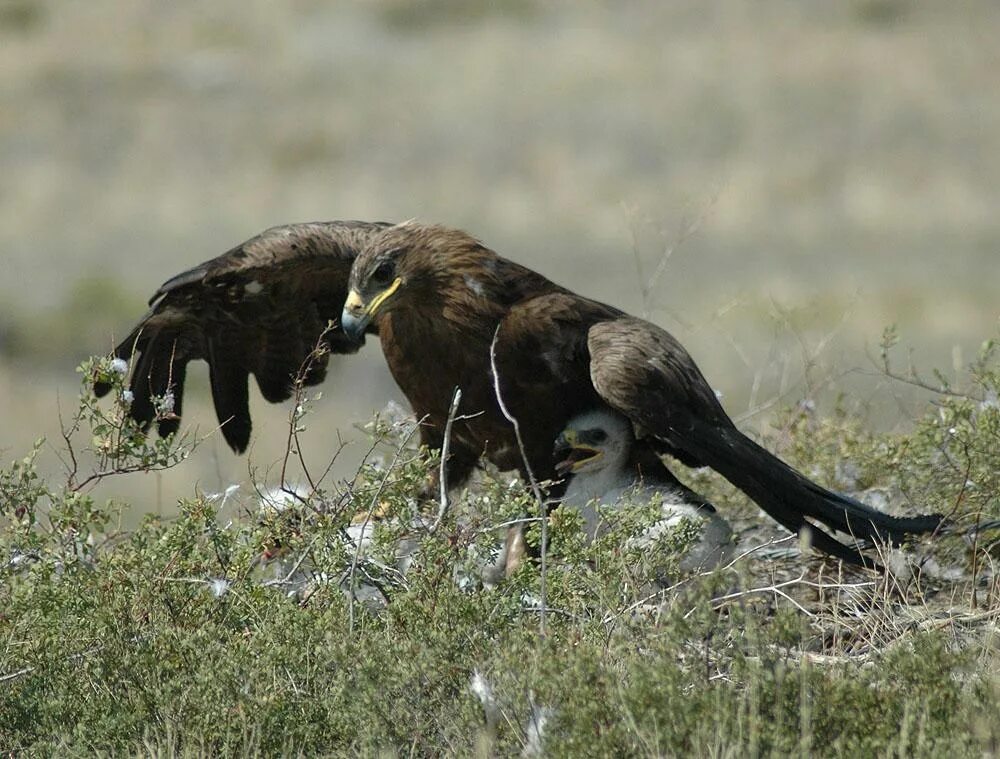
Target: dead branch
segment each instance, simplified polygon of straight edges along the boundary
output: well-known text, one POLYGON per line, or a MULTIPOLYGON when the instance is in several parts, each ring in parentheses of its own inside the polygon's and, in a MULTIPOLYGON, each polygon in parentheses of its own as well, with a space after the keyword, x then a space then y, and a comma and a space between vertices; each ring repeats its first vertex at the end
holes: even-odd
POLYGON ((429 529, 428 534, 432 535, 436 532, 446 515, 450 505, 449 503, 447 477, 447 467, 453 423, 462 397, 461 389, 456 387, 454 392, 445 427, 439 465, 439 485, 440 489, 438 514, 435 521, 429 529))
POLYGON ((518 421, 512 414, 504 402, 500 386, 500 380, 496 364, 496 347, 501 325, 498 323, 490 347, 490 366, 493 377, 494 391, 500 409, 505 417, 513 426, 515 437, 530 484, 534 496, 538 504, 541 528, 540 565, 540 605, 539 620, 540 634, 543 638, 546 633, 546 566, 548 533, 547 528, 547 506, 540 487, 531 467, 522 438, 518 421))

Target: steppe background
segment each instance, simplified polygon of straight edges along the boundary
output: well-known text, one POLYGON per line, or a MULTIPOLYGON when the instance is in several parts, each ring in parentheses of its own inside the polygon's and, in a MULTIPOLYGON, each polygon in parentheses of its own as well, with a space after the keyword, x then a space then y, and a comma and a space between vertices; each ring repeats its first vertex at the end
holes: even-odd
MULTIPOLYGON (((679 336, 747 429, 767 423, 757 407, 815 396, 827 409, 838 395, 878 426, 905 425, 929 400, 881 377, 872 361, 883 327, 895 323, 915 365, 955 375, 985 338, 996 336, 1000 296, 1000 3, 879 0, 544 2, 540 0, 317 2, 109 0, 0 0, 0 454, 6 464, 42 436, 58 442, 58 405, 68 414, 78 389, 77 362, 111 347, 143 312, 145 300, 166 277, 217 254, 274 223, 341 218, 433 221, 468 228, 498 250, 583 293, 650 317, 679 336), (644 298, 642 288, 670 249, 663 275, 644 298)), ((354 426, 398 395, 374 343, 359 356, 336 362, 309 426, 307 456, 324 462, 339 435, 356 441, 338 461, 337 474, 350 474, 366 447, 354 426)), ((101 484, 100 496, 128 498, 138 508, 169 508, 177 497, 247 481, 247 459, 232 455, 216 433, 192 460, 166 474, 137 476, 101 484)), ((256 397, 252 464, 265 472, 284 448, 286 407, 268 407, 256 397)), ((204 371, 193 378, 185 422, 208 434, 214 424, 204 371)), ((47 450, 45 468, 58 471, 57 456, 47 450)))

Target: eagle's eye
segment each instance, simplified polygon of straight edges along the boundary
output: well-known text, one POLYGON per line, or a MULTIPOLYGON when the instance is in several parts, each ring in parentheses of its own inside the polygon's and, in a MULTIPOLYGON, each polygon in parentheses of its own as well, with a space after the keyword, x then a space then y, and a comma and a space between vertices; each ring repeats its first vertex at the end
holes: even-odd
POLYGON ((602 429, 598 429, 591 430, 591 440, 595 443, 604 443, 607 439, 607 433, 602 429))
POLYGON ((370 281, 377 285, 388 285, 393 276, 395 267, 392 262, 387 260, 380 263, 371 274, 370 281))

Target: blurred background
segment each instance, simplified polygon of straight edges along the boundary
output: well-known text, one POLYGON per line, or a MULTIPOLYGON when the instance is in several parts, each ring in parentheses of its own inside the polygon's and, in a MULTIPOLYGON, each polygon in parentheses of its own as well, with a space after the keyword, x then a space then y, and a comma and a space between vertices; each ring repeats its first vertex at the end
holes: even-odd
MULTIPOLYGON (((954 376, 996 330, 1000 304, 1000 5, 990 0, 866 0, 553 2, 540 0, 213 1, 119 0, 0 0, 0 451, 5 465, 42 436, 58 442, 59 415, 74 408, 81 359, 108 350, 143 312, 146 299, 163 280, 277 223, 344 218, 433 221, 466 228, 503 253, 582 293, 648 316, 680 337, 744 428, 767 424, 762 410, 811 398, 829 407, 838 397, 882 428, 905 424, 928 400, 881 376, 874 360, 884 326, 898 324, 904 360, 954 376)), ((247 480, 248 465, 267 473, 283 451, 288 408, 267 406, 256 397, 254 446, 249 459, 233 456, 215 433, 193 460, 164 475, 141 475, 103 484, 99 493, 162 509, 197 488, 212 492, 247 480)), ((354 426, 398 395, 375 343, 361 355, 336 362, 307 432, 306 455, 318 465, 326 462, 339 436, 352 441, 335 472, 350 474, 366 447, 354 426)), ((208 435, 214 426, 205 371, 191 378, 185 421, 208 435)), ((47 449, 44 466, 55 473, 60 461, 47 449)))

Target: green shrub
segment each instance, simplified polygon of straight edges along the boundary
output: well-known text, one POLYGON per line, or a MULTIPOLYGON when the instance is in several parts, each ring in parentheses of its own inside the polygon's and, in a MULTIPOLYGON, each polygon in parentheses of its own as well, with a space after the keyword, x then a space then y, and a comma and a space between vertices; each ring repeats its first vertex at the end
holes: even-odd
MULTIPOLYGON (((957 579, 916 573, 910 581, 839 568, 819 557, 742 557, 723 570, 656 589, 650 578, 676 573, 672 555, 645 557, 624 547, 627 531, 649 514, 639 508, 593 546, 582 540, 578 515, 560 508, 551 521, 545 587, 533 563, 490 590, 478 583, 483 558, 495 551, 501 523, 539 509, 523 489, 492 473, 453 499, 436 529, 416 526, 422 511, 414 497, 439 462, 408 443, 410 430, 375 421, 371 432, 388 455, 366 463, 353 482, 340 487, 321 482, 268 508, 235 494, 192 494, 172 520, 151 516, 127 534, 111 529, 118 506, 97 501, 102 479, 181 464, 194 441, 146 439, 127 418, 122 374, 104 360, 82 366, 85 385, 96 375, 114 384, 113 404, 98 404, 86 388, 66 432, 66 481, 46 483, 36 471, 41 445, 0 473, 0 752, 42 754, 82 753, 515 755, 521 752, 540 722, 546 756, 751 755, 978 756, 995 751, 1000 738, 997 639, 998 602, 989 539, 943 538, 917 549, 964 570, 957 579), (347 536, 359 521, 378 515, 371 548, 361 554, 347 536), (396 550, 404 537, 415 546, 406 573, 396 571, 396 550)), ((837 485, 838 463, 851 462, 855 489, 882 488, 925 510, 944 510, 962 527, 999 514, 1000 417, 995 349, 987 345, 965 391, 949 388, 907 436, 870 435, 844 413, 820 420, 804 406, 787 412, 777 422, 788 458, 825 482, 837 485)), ((722 506, 732 492, 699 472, 696 478, 722 506)))

